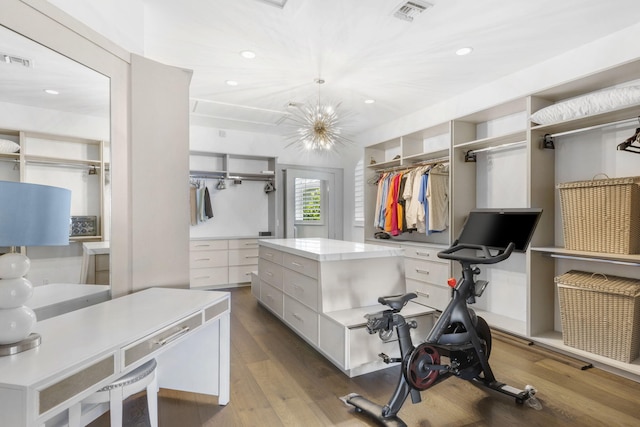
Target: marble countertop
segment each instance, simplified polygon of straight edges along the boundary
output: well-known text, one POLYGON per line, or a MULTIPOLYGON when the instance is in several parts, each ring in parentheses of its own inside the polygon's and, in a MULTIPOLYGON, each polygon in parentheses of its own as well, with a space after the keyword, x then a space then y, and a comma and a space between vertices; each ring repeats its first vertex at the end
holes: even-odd
POLYGON ((296 239, 277 239, 259 240, 260 245, 285 252, 320 261, 332 261, 389 257, 400 256, 404 255, 404 249, 386 246, 355 242, 320 238, 300 238, 296 239))

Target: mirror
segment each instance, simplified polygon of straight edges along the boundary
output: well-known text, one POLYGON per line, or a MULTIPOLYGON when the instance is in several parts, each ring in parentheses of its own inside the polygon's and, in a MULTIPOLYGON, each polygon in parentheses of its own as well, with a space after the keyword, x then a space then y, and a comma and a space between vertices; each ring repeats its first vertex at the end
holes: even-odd
POLYGON ((52 247, 30 247, 25 249, 32 263, 28 277, 35 287, 51 284, 76 284, 96 283, 109 285, 108 245, 110 234, 110 177, 109 173, 110 153, 110 82, 109 78, 52 50, 0 25, 0 149, 0 180, 19 181, 58 186, 72 189, 70 246, 52 247), (90 255, 106 255, 107 258, 93 258, 85 256, 87 248, 90 255), (20 152, 11 152, 12 143, 20 145, 20 152))

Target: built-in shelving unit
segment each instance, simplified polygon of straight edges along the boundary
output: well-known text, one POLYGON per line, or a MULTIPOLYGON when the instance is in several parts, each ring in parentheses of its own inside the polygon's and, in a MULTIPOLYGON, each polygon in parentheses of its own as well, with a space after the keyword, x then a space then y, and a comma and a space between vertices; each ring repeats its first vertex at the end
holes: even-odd
MULTIPOLYGON (((526 254, 514 254, 506 261, 495 266, 484 266, 481 277, 491 283, 474 308, 493 327, 533 341, 640 381, 640 359, 625 363, 566 346, 563 341, 555 277, 573 269, 640 278, 640 254, 622 255, 568 250, 563 247, 562 224, 557 185, 563 182, 586 180, 603 173, 611 178, 640 175, 637 154, 615 150, 618 143, 640 126, 640 105, 620 108, 604 113, 543 125, 531 122, 530 115, 542 108, 563 100, 614 86, 636 84, 640 62, 636 61, 535 93, 409 134, 365 147, 365 165, 373 159, 376 163, 368 165, 366 178, 371 183, 380 171, 406 168, 421 161, 437 158, 448 158, 450 163, 450 229, 445 242, 434 242, 426 238, 421 241, 405 241, 403 234, 386 241, 373 240, 375 229, 373 219, 377 190, 374 185, 365 185, 365 241, 411 247, 433 248, 434 243, 450 243, 459 233, 469 211, 476 208, 543 208, 543 214, 534 235, 530 248, 526 254)), ((451 266, 452 273, 457 276, 457 266, 451 266)))
POLYGON ((0 179, 63 187, 71 190, 71 216, 95 216, 97 220, 95 236, 71 236, 69 241, 100 241, 104 239, 104 227, 106 219, 105 204, 105 145, 103 141, 69 136, 17 130, 0 130, 0 138, 12 140, 20 145, 20 151, 16 153, 0 153, 0 179))

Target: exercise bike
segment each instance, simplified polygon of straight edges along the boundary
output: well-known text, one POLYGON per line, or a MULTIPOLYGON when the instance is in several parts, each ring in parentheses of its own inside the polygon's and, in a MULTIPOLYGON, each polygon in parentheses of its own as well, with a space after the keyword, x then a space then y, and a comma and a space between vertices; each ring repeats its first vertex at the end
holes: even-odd
POLYGON ((490 389, 514 398, 519 405, 525 403, 536 409, 541 409, 541 404, 535 396, 537 389, 528 385, 522 390, 497 381, 489 364, 492 341, 490 329, 485 320, 468 307, 482 295, 488 284, 486 280, 476 280, 475 276, 481 273, 478 264, 496 264, 508 258, 514 250, 525 252, 541 213, 539 209, 520 210, 475 210, 471 212, 459 237, 449 248, 438 253, 438 257, 459 262, 462 268, 462 276, 460 280, 449 279, 448 284, 452 289, 452 298, 424 341, 417 346, 413 345, 410 330, 417 327, 416 321, 407 321, 400 313, 403 307, 412 299, 418 297, 415 293, 379 298, 378 302, 389 308, 382 311, 366 315, 368 332, 386 341, 396 330, 400 351, 400 358, 379 354, 385 363, 401 363, 401 372, 397 386, 388 403, 383 407, 354 392, 339 399, 355 408, 356 412, 364 413, 372 417, 384 426, 407 426, 397 415, 409 394, 413 404, 421 402, 421 392, 453 376, 470 381, 476 385, 490 389))

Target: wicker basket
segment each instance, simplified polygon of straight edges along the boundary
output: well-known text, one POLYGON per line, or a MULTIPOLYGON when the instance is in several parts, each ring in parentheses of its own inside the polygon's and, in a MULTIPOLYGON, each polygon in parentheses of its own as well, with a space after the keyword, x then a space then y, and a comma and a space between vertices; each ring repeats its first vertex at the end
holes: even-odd
POLYGON ((628 363, 638 358, 640 347, 640 280, 576 271, 570 271, 555 278, 558 288, 559 300, 564 344, 576 348, 628 363))
POLYGON ((572 250, 625 254, 633 254, 640 253, 640 185, 640 177, 628 177, 564 183, 558 185, 562 214, 565 248, 572 250))

